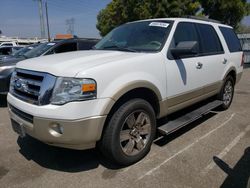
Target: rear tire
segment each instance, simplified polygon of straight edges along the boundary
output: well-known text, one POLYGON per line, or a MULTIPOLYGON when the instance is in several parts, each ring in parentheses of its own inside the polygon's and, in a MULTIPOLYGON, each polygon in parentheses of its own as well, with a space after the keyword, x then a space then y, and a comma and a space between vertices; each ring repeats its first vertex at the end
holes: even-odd
POLYGON ((118 109, 113 115, 108 123, 107 127, 104 129, 102 138, 99 144, 99 148, 104 156, 113 162, 120 165, 130 165, 137 162, 146 156, 150 150, 153 140, 155 136, 156 128, 156 122, 155 113, 151 105, 146 101, 142 99, 133 99, 121 105, 118 109))
POLYGON ((232 102, 234 95, 234 90, 235 82, 232 76, 230 75, 228 76, 227 76, 223 84, 223 86, 217 98, 222 101, 223 101, 223 103, 220 107, 221 110, 227 110, 230 106, 232 102))

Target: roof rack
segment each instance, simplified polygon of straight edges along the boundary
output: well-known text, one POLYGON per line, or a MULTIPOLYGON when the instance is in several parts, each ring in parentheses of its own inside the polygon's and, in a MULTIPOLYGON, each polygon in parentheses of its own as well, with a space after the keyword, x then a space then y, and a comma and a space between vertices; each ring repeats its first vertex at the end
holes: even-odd
POLYGON ((189 15, 184 17, 186 18, 198 20, 210 22, 217 23, 221 23, 221 22, 217 20, 211 19, 205 17, 193 16, 189 15))

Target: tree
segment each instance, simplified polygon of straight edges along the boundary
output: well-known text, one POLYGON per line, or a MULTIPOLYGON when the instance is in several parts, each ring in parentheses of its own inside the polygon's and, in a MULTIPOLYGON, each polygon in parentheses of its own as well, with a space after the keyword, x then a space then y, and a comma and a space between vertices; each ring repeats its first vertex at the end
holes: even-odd
POLYGON ((238 28, 240 22, 244 16, 250 14, 250 4, 245 0, 112 0, 105 9, 101 10, 97 17, 97 28, 102 36, 106 35, 110 31, 117 26, 122 24, 128 22, 136 20, 153 18, 168 17, 181 17, 187 15, 195 15, 197 12, 200 15, 210 17, 208 18, 219 20, 223 23, 228 24, 232 26, 236 29, 238 28))
POLYGON ((244 16, 249 14, 249 3, 247 3, 247 0, 200 0, 200 2, 204 10, 204 14, 208 16, 209 18, 214 19, 221 21, 221 22, 232 26, 236 29, 238 27, 240 22, 244 16))
POLYGON ((97 17, 98 22, 97 23, 97 28, 102 36, 106 35, 110 31, 117 26, 130 21, 145 19, 165 17, 180 17, 186 15, 194 15, 200 6, 199 2, 195 2, 192 0, 114 0, 110 3, 109 3, 105 9, 101 10, 97 17))
POLYGON ((237 31, 235 32, 240 33, 250 33, 250 27, 241 23, 242 24, 239 24, 238 28, 237 26, 237 31))

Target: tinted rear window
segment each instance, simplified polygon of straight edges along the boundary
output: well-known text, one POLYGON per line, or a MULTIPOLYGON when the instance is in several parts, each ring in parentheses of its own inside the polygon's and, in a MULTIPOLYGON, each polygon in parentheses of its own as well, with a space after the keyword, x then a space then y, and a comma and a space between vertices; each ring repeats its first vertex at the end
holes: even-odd
POLYGON ((221 43, 217 34, 215 30, 211 25, 203 24, 197 24, 197 28, 200 35, 201 45, 201 54, 218 54, 223 52, 223 49, 221 43))
POLYGON ((233 29, 224 27, 219 27, 223 35, 228 47, 230 52, 237 52, 242 51, 241 45, 239 40, 233 29))

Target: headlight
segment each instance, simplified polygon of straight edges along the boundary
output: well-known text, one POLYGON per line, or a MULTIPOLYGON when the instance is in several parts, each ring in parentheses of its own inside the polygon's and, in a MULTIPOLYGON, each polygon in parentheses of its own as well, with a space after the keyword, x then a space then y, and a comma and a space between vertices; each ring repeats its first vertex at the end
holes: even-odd
POLYGON ((10 69, 15 68, 15 66, 4 66, 0 67, 0 72, 2 72, 2 71, 10 69))
POLYGON ((78 101, 94 99, 96 98, 97 91, 96 93, 97 86, 96 83, 93 79, 84 79, 72 78, 68 78, 58 77, 53 92, 51 100, 51 104, 60 105, 70 102, 74 101, 78 101))

